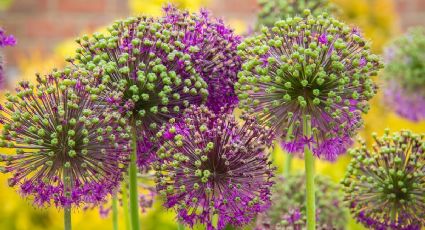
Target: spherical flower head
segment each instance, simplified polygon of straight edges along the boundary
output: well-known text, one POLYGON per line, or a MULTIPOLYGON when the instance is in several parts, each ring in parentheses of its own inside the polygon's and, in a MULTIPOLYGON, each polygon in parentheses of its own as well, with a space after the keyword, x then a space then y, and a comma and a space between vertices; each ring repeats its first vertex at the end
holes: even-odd
POLYGON ((257 16, 257 24, 256 26, 258 30, 263 26, 269 27, 269 28, 273 27, 275 22, 279 20, 291 17, 294 17, 302 15, 305 9, 311 10, 312 14, 317 15, 324 12, 331 12, 336 11, 329 0, 311 0, 307 1, 289 0, 257 0, 261 8, 257 16))
MULTIPOLYGON (((306 229, 306 207, 305 202, 306 196, 305 191, 305 175, 301 174, 296 174, 283 178, 277 178, 272 190, 272 204, 267 213, 261 214, 257 217, 256 225, 256 229, 260 230, 267 229, 306 229)), ((345 229, 348 222, 347 211, 343 205, 343 194, 339 191, 340 186, 332 182, 331 179, 323 176, 317 175, 315 179, 316 189, 316 220, 317 224, 316 228, 325 230, 330 229, 340 230, 345 229)))
POLYGON ((304 17, 289 18, 285 20, 278 21, 272 29, 264 28, 261 35, 246 39, 238 48, 244 62, 242 71, 238 74, 239 80, 235 87, 240 100, 240 108, 256 116, 262 124, 270 126, 276 133, 286 150, 292 152, 301 152, 303 145, 308 144, 316 156, 333 161, 341 154, 345 153, 347 146, 351 144, 351 138, 362 125, 361 113, 367 113, 369 109, 368 101, 375 95, 376 87, 370 77, 375 74, 381 66, 379 58, 369 52, 369 47, 364 39, 344 24, 324 14, 316 17, 310 15, 309 11, 305 11, 304 17), (307 138, 303 133, 303 119, 311 120, 312 130, 312 138, 307 138))
POLYGON ((358 221, 370 228, 382 230, 388 229, 407 230, 420 230, 421 226, 425 226, 425 203, 424 199, 425 195, 425 134, 418 135, 409 131, 403 131, 390 134, 387 129, 384 135, 379 138, 375 135, 373 135, 375 142, 372 149, 368 150, 364 141, 360 141, 361 147, 354 149, 350 149, 349 154, 353 157, 348 167, 345 178, 342 183, 344 185, 345 199, 348 203, 351 211, 358 221))
POLYGON ((205 106, 188 108, 185 113, 184 120, 177 122, 171 121, 159 134, 163 144, 158 153, 159 160, 154 168, 157 172, 157 190, 159 194, 165 197, 165 207, 177 209, 179 219, 191 226, 197 223, 206 225, 206 229, 223 229, 228 225, 241 226, 251 221, 257 213, 265 210, 270 204, 270 190, 272 183, 273 169, 269 160, 266 148, 272 142, 272 134, 269 129, 265 129, 256 123, 254 119, 246 117, 246 122, 240 127, 233 116, 227 113, 215 114, 208 110, 205 106))
POLYGON ((164 16, 163 20, 173 28, 185 32, 181 42, 184 44, 181 51, 190 55, 193 66, 196 70, 208 84, 208 90, 209 94, 206 103, 207 107, 215 112, 220 112, 223 106, 231 112, 237 106, 238 101, 234 89, 234 83, 237 82, 237 74, 241 68, 241 59, 237 54, 237 46, 241 43, 241 38, 234 34, 233 30, 224 24, 222 20, 211 17, 208 11, 202 10, 198 13, 190 13, 186 11, 182 11, 168 4, 164 9, 164 16))
POLYGON ((425 28, 415 28, 410 30, 404 35, 394 40, 385 51, 385 57, 386 65, 384 73, 384 77, 386 88, 384 100, 401 116, 413 121, 425 120, 425 64, 423 60, 425 59, 425 28))
MULTIPOLYGON (((148 148, 148 152, 138 152, 138 162, 150 162, 149 157, 155 156, 155 136, 151 133, 156 133, 158 128, 170 118, 179 116, 185 108, 192 104, 199 105, 208 97, 207 84, 197 72, 191 60, 191 56, 181 51, 185 46, 183 42, 185 33, 178 28, 158 20, 146 17, 138 17, 118 21, 108 28, 110 35, 94 34, 91 38, 84 36, 76 41, 81 45, 76 56, 77 61, 73 60, 74 64, 96 73, 96 82, 91 90, 103 92, 99 96, 99 101, 120 111, 127 116, 137 129, 139 146, 138 150, 147 149, 146 142, 151 142, 152 148, 148 148)), ((148 166, 144 164, 140 167, 148 166)))
POLYGON ((38 75, 36 86, 32 85, 27 82, 21 82, 20 87, 16 89, 16 95, 6 94, 7 102, 1 107, 0 120, 3 125, 3 129, 0 138, 0 147, 16 150, 16 154, 7 155, 0 155, 0 162, 5 163, 0 169, 3 173, 10 173, 9 186, 18 187, 23 196, 32 198, 35 204, 41 206, 47 206, 53 203, 59 207, 77 206, 86 203, 99 204, 119 186, 128 156, 128 139, 126 121, 117 113, 112 112, 105 108, 99 108, 95 106, 96 95, 90 93, 87 86, 79 78, 82 74, 78 71, 72 71, 68 69, 61 72, 57 71, 43 78, 38 75))

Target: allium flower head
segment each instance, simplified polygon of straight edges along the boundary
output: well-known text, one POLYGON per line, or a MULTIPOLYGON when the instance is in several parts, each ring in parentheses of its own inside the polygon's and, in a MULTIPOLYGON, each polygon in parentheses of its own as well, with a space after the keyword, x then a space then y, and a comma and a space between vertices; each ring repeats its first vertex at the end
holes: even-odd
POLYGON ((16 154, 8 155, 0 155, 0 162, 4 163, 0 170, 5 173, 11 173, 13 177, 9 178, 9 186, 18 187, 23 196, 31 197, 36 205, 46 206, 52 203, 60 207, 66 207, 88 203, 101 203, 118 186, 122 176, 123 166, 127 161, 128 138, 126 134, 125 120, 117 113, 110 112, 107 108, 95 108, 96 95, 89 92, 84 82, 79 80, 82 72, 66 70, 62 72, 55 72, 43 78, 37 76, 37 85, 32 85, 27 82, 21 82, 16 95, 6 94, 7 102, 1 107, 0 120, 3 125, 3 129, 0 139, 0 146, 9 149, 16 149, 16 154))
POLYGON ((105 92, 99 95, 99 101, 104 101, 106 105, 114 107, 130 117, 130 122, 135 123, 139 137, 138 143, 138 156, 139 166, 148 166, 155 151, 152 139, 158 128, 169 119, 178 115, 191 104, 200 104, 208 95, 207 84, 197 72, 192 63, 190 55, 180 50, 186 46, 183 42, 185 33, 169 24, 147 17, 138 17, 116 22, 108 28, 110 35, 96 34, 91 38, 85 36, 77 41, 81 46, 76 57, 78 65, 97 73, 99 82, 93 87, 93 91, 105 92))
POLYGON ((241 38, 234 34, 233 30, 225 25, 223 21, 210 16, 208 11, 202 10, 198 13, 190 13, 186 11, 181 11, 170 5, 164 8, 164 23, 171 25, 173 29, 185 33, 181 41, 184 45, 180 50, 185 53, 190 54, 193 66, 196 70, 208 84, 208 90, 209 94, 206 103, 207 107, 215 112, 220 112, 222 107, 232 110, 238 103, 237 97, 234 91, 234 83, 237 82, 237 74, 241 68, 241 60, 237 53, 237 46, 241 43, 241 38))
POLYGON ((192 107, 185 111, 184 121, 176 122, 171 121, 169 125, 157 134, 161 137, 163 145, 158 152, 159 160, 154 167, 157 171, 157 187, 158 193, 166 197, 165 206, 169 208, 176 208, 179 218, 192 227, 196 223, 205 224, 207 229, 224 229, 227 224, 240 226, 251 221, 257 213, 265 210, 270 205, 270 190, 272 183, 273 170, 265 147, 271 144, 272 136, 271 131, 256 124, 254 119, 245 116, 246 121, 241 127, 231 114, 224 113, 218 114, 209 111, 204 105, 200 107, 192 107))
POLYGON ((386 49, 385 54, 386 68, 385 66, 384 79, 386 84, 385 97, 386 102, 401 116, 414 121, 425 119, 425 39, 425 29, 421 28, 416 28, 408 31, 408 33, 398 38, 386 49))
POLYGON ((315 15, 325 12, 331 12, 335 10, 329 0, 308 0, 304 1, 296 0, 257 0, 261 8, 257 18, 257 28, 259 29, 263 26, 269 27, 273 27, 275 22, 286 18, 298 16, 302 15, 305 9, 309 9, 315 15))
POLYGON ((308 10, 304 12, 306 16, 291 18, 277 22, 272 29, 263 28, 263 34, 245 40, 238 48, 244 62, 242 71, 238 74, 239 80, 235 87, 240 100, 240 108, 256 116, 262 123, 271 127, 277 134, 280 140, 292 139, 288 142, 282 140, 282 144, 289 152, 300 152, 304 144, 308 143, 316 156, 329 160, 335 160, 338 155, 345 153, 347 145, 351 144, 351 138, 362 124, 361 112, 366 113, 369 109, 368 101, 374 96, 376 88, 369 76, 374 75, 381 66, 378 56, 370 54, 369 47, 363 38, 342 23, 324 14, 316 17, 310 15, 308 10), (303 134, 303 115, 312 122, 312 138, 306 138, 303 134))
POLYGON ((374 135, 375 143, 372 150, 368 150, 364 141, 360 141, 361 147, 348 151, 353 158, 348 168, 347 173, 343 182, 345 193, 345 200, 349 203, 352 214, 356 216, 356 219, 367 227, 382 230, 390 229, 409 230, 419 230, 425 223, 425 134, 418 135, 408 131, 403 131, 391 134, 386 130, 384 136, 380 138, 374 135))
MULTIPOLYGON (((270 230, 287 229, 300 230, 306 228, 305 181, 305 175, 300 174, 292 175, 287 178, 277 178, 272 190, 272 204, 267 213, 261 214, 257 217, 256 226, 255 230, 270 230)), ((348 221, 347 216, 347 211, 343 205, 343 197, 338 185, 333 183, 329 178, 317 175, 315 179, 316 187, 316 209, 317 229, 327 230, 329 229, 340 230, 345 229, 348 221)))

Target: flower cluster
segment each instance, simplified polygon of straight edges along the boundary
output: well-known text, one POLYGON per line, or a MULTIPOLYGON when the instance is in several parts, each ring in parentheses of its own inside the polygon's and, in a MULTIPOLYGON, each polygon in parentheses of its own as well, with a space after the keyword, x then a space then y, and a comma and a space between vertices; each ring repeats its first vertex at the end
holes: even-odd
POLYGON ((386 85, 385 96, 386 102, 401 116, 414 121, 425 119, 425 64, 423 60, 425 59, 425 29, 421 28, 410 29, 408 33, 397 39, 386 49, 385 54, 386 65, 384 77, 386 85))
MULTIPOLYGON (((272 204, 267 213, 260 214, 257 218, 255 230, 266 230, 289 229, 298 230, 305 229, 306 225, 305 184, 305 176, 301 174, 297 174, 284 178, 278 178, 272 190, 272 204)), ((325 230, 330 229, 341 230, 345 228, 348 221, 347 216, 347 210, 344 208, 342 195, 339 191, 339 186, 331 182, 329 178, 317 175, 315 179, 316 186, 316 214, 317 224, 316 228, 325 230)))
POLYGON ((0 28, 0 48, 8 46, 15 46, 17 42, 14 36, 12 35, 6 35, 4 29, 0 28))
POLYGON ((259 29, 263 26, 269 27, 273 27, 274 23, 279 20, 283 19, 302 15, 305 9, 309 9, 314 15, 325 12, 331 12, 334 10, 329 0, 308 0, 304 1, 294 0, 258 0, 262 10, 258 13, 257 22, 257 29, 259 29))
POLYGON ((369 48, 365 40, 356 29, 351 29, 342 23, 324 14, 314 17, 306 10, 303 17, 290 18, 276 22, 275 26, 271 29, 263 28, 262 34, 245 40, 238 48, 244 62, 243 69, 238 75, 239 79, 235 86, 240 102, 240 108, 256 116, 262 124, 270 126, 276 133, 286 150, 290 152, 301 152, 303 145, 308 144, 316 156, 329 160, 335 160, 337 156, 346 152, 347 146, 352 143, 352 137, 362 125, 361 113, 367 113, 369 109, 368 101, 375 95, 376 88, 370 76, 375 75, 382 65, 378 57, 370 53, 369 48), (303 118, 311 118, 312 130, 312 137, 308 138, 303 133, 303 118))
POLYGON ((420 230, 421 226, 425 226, 425 203, 424 199, 425 195, 425 134, 420 135, 407 131, 403 131, 391 134, 386 130, 384 136, 380 138, 374 135, 375 143, 372 150, 368 150, 364 141, 361 141, 361 147, 349 150, 350 155, 353 157, 346 174, 345 178, 342 183, 346 194, 345 199, 350 206, 351 211, 356 217, 358 221, 371 228, 378 229, 420 230))
MULTIPOLYGON (((12 35, 6 35, 4 30, 1 27, 0 30, 0 48, 2 48, 8 46, 13 46, 17 44, 15 37, 12 35)), ((1 51, 0 54, 0 84, 2 87, 5 76, 4 78, 3 62, 3 58, 1 55, 1 51)))
POLYGON ((215 112, 219 112, 224 107, 231 111, 238 103, 237 97, 234 91, 234 84, 237 80, 237 74, 241 67, 241 60, 237 53, 237 47, 240 43, 241 38, 235 35, 232 29, 228 28, 222 20, 212 18, 206 10, 202 10, 198 13, 191 13, 184 11, 180 11, 170 5, 164 8, 164 22, 170 24, 173 29, 183 32, 184 34, 181 41, 184 45, 181 50, 190 55, 193 65, 196 70, 208 84, 208 90, 209 94, 206 106, 215 112))
POLYGON ((179 122, 172 121, 158 133, 163 144, 158 153, 159 160, 154 167, 157 171, 157 187, 158 193, 165 197, 165 207, 177 209, 179 219, 192 226, 196 223, 205 224, 207 229, 224 229, 227 224, 240 226, 251 221, 257 213, 266 210, 270 203, 273 169, 266 153, 266 146, 270 145, 273 138, 271 131, 258 125, 252 117, 244 117, 246 121, 241 127, 233 116, 227 113, 215 114, 204 106, 200 107, 192 107, 186 110, 184 118, 179 122))
POLYGON ((56 206, 65 207, 87 203, 101 203, 119 185, 128 156, 128 139, 126 121, 117 113, 111 112, 106 108, 101 108, 94 106, 97 97, 97 93, 91 93, 83 78, 87 72, 67 69, 61 72, 57 71, 44 77, 37 76, 37 82, 35 86, 26 82, 21 82, 20 87, 16 89, 16 95, 6 94, 7 102, 1 108, 0 121, 4 126, 0 137, 0 146, 5 148, 16 149, 16 154, 7 155, 0 155, 0 162, 4 163, 0 170, 5 173, 13 173, 9 181, 9 186, 18 186, 23 196, 34 197, 34 203, 40 206, 47 206, 53 202, 56 206))
POLYGON ((183 42, 185 33, 162 21, 146 17, 138 17, 116 22, 108 28, 110 35, 95 34, 90 39, 87 35, 76 41, 82 46, 77 50, 76 60, 71 60, 74 64, 93 72, 98 76, 91 91, 100 91, 99 101, 119 111, 129 117, 131 125, 136 128, 138 139, 138 163, 141 168, 146 168, 152 162, 156 148, 154 144, 155 134, 160 126, 172 117, 178 117, 185 108, 192 104, 200 104, 208 96, 207 85, 203 79, 196 71, 191 60, 191 56, 181 50, 187 46, 183 42))

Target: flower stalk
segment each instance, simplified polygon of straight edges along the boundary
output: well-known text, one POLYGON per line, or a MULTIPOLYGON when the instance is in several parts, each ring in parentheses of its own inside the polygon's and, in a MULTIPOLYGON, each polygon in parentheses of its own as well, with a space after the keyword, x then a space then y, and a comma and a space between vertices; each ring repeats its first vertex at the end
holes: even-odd
POLYGON ((113 230, 118 230, 118 206, 117 195, 116 193, 113 197, 112 202, 112 216, 113 226, 113 230))
POLYGON ((140 230, 139 214, 138 210, 139 206, 138 202, 137 179, 137 166, 136 162, 137 156, 137 134, 135 129, 133 125, 132 127, 132 131, 131 135, 132 137, 131 148, 132 148, 130 160, 129 173, 129 179, 130 201, 130 210, 131 222, 132 230, 140 230))
MULTIPOLYGON (((306 175, 306 189, 307 219, 307 230, 314 230, 316 225, 315 213, 315 200, 314 177, 314 157, 312 152, 309 146, 309 141, 304 146, 305 169, 306 175)), ((308 140, 311 136, 311 117, 308 115, 303 115, 303 132, 308 140)))

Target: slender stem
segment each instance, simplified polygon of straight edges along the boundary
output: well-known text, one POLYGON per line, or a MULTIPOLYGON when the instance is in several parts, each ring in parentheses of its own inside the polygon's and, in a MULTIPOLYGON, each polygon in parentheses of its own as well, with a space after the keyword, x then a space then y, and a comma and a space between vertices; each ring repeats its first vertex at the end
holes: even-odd
POLYGON ((284 172, 284 176, 289 176, 291 172, 292 160, 293 157, 291 153, 287 153, 286 156, 285 164, 283 172, 284 172))
POLYGON ((128 192, 128 184, 125 180, 122 184, 122 204, 124 212, 124 218, 125 222, 126 230, 131 230, 131 223, 129 213, 130 213, 129 210, 128 192))
POLYGON ((131 149, 132 147, 131 156, 129 170, 129 179, 130 201, 130 210, 131 220, 132 230, 140 230, 139 215, 139 210, 138 212, 139 205, 138 201, 137 180, 137 167, 136 163, 137 153, 137 134, 135 130, 135 126, 133 124, 132 127, 132 136, 131 149))
MULTIPOLYGON (((72 229, 71 218, 71 205, 70 205, 64 208, 64 230, 70 230, 72 229)), ((63 179, 65 196, 68 197, 69 197, 70 193, 69 189, 71 180, 69 176, 68 175, 66 167, 63 172, 63 179)))
POLYGON ((113 230, 118 230, 118 205, 117 196, 116 193, 113 197, 112 202, 112 216, 113 226, 113 230))
POLYGON ((178 226, 178 230, 184 230, 185 228, 183 224, 179 221, 178 226))
MULTIPOLYGON (((306 193, 307 215, 307 230, 314 230, 316 225, 315 204, 315 199, 314 176, 314 157, 309 147, 309 143, 304 144, 305 171, 306 173, 306 193)), ((303 132, 305 137, 310 139, 311 135, 311 120, 310 116, 303 115, 303 132)))
MULTIPOLYGON (((284 175, 285 176, 289 176, 291 172, 292 160, 293 156, 292 154, 288 152, 286 155, 287 155, 283 171, 284 175)), ((286 138, 286 142, 287 142, 291 141, 291 137, 293 129, 293 126, 291 125, 288 130, 287 133, 286 138)))
POLYGON ((69 207, 65 208, 64 209, 64 229, 66 230, 70 230, 72 229, 71 220, 71 208, 69 207))

